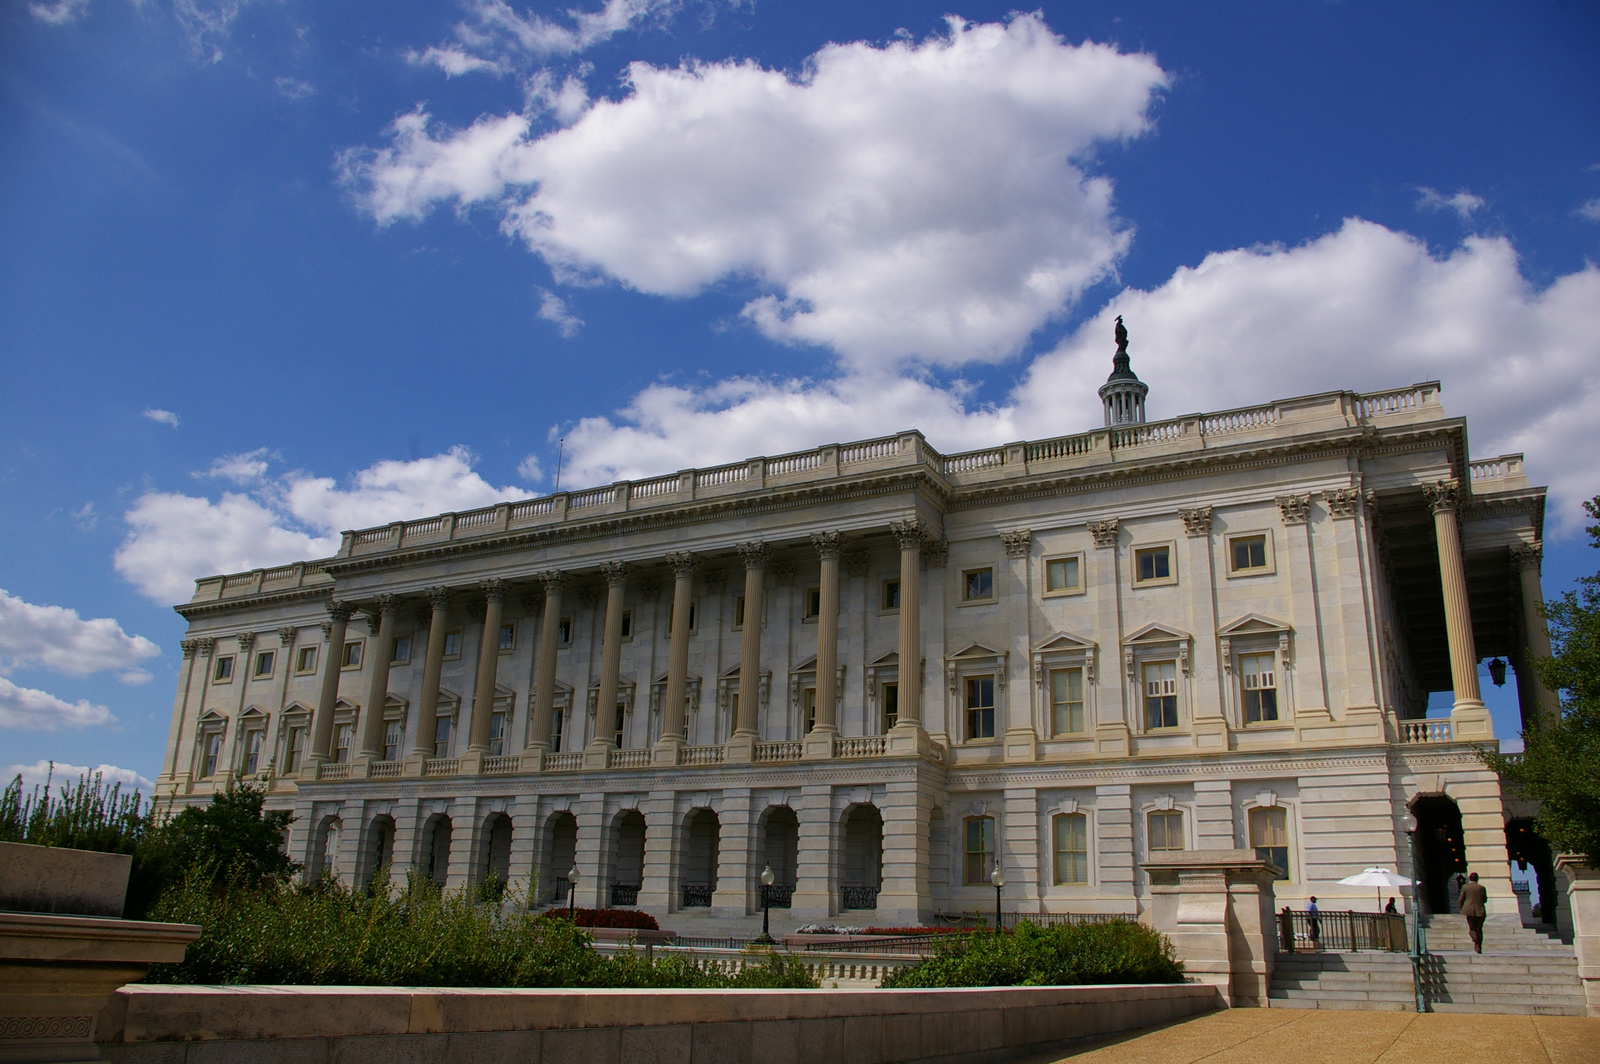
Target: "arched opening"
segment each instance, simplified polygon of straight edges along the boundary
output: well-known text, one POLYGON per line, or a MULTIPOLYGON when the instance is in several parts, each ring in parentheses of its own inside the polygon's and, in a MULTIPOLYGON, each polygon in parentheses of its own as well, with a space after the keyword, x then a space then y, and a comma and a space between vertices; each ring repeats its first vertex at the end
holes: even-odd
POLYGON ((763 818, 762 836, 763 842, 762 865, 752 869, 753 875, 760 876, 763 867, 770 867, 774 876, 773 885, 767 890, 770 906, 774 908, 791 908, 797 875, 799 825, 795 812, 788 805, 768 808, 763 818))
POLYGON ((1445 795, 1428 795, 1417 798, 1411 806, 1418 825, 1415 833, 1418 867, 1416 878, 1421 881, 1423 898, 1431 913, 1451 913, 1453 899, 1452 878, 1466 871, 1463 828, 1460 810, 1454 801, 1445 795))
POLYGON ((613 852, 609 904, 614 907, 636 906, 643 875, 644 850, 646 841, 646 820, 637 810, 627 810, 620 813, 613 822, 613 852))
POLYGON ((851 807, 845 814, 841 910, 875 910, 881 885, 882 865, 882 816, 870 803, 851 807))
POLYGON ((493 813, 485 821, 484 865, 482 882, 497 897, 502 894, 509 879, 510 865, 510 854, 513 826, 512 818, 504 813, 493 813))
POLYGON ((716 813, 709 809, 698 809, 691 813, 686 824, 686 842, 682 875, 682 907, 709 907, 717 884, 720 823, 716 813))
POLYGON ((313 880, 325 878, 337 879, 339 874, 338 859, 342 821, 338 816, 330 815, 323 818, 317 826, 311 854, 312 866, 308 871, 308 879, 313 880))
POLYGON ((1506 841, 1508 857, 1519 871, 1532 871, 1536 883, 1538 904, 1532 908, 1531 916, 1537 922, 1554 924, 1556 919, 1557 888, 1552 852, 1547 842, 1536 832, 1532 818, 1518 818, 1506 823, 1506 841))
POLYGON ((436 814, 426 823, 423 834, 424 844, 422 871, 430 881, 442 888, 447 883, 452 832, 451 818, 443 814, 436 814))
POLYGON ((542 898, 546 904, 558 905, 567 904, 569 885, 568 872, 574 865, 576 853, 577 827, 576 818, 572 813, 563 811, 555 814, 547 821, 541 873, 541 882, 549 885, 542 898))
POLYGON ((395 822, 391 816, 384 814, 374 818, 369 828, 363 871, 363 887, 369 890, 386 886, 390 881, 395 833, 395 822))

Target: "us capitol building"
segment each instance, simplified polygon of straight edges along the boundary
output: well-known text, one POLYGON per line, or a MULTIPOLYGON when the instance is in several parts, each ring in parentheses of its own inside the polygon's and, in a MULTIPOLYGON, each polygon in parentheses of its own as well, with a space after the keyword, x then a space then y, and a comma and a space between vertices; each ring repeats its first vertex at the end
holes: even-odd
POLYGON ((1141 913, 1149 903, 1144 861, 1183 850, 1252 848, 1287 871, 1277 904, 1370 907, 1372 894, 1333 882, 1370 865, 1410 869, 1409 813, 1430 904, 1439 909, 1456 870, 1478 871, 1500 911, 1514 914, 1506 839, 1528 823, 1473 752, 1495 738, 1479 687, 1479 661, 1513 665, 1525 722, 1557 709, 1524 663, 1549 653, 1538 582, 1545 488, 1529 486, 1519 454, 1471 461, 1465 420, 1445 414, 1437 382, 1369 394, 1332 392, 1150 423, 1119 318, 1114 370, 1101 390, 1106 426, 1079 434, 944 456, 917 431, 347 532, 335 557, 201 580, 180 612, 189 624, 158 797, 197 803, 238 777, 264 779, 271 807, 293 810, 290 851, 308 870, 361 886, 380 869, 415 870, 453 888, 496 876, 542 900, 580 904, 644 907, 670 927, 759 912, 761 871, 773 869, 772 901, 797 919, 902 925, 994 906, 993 864, 1003 864, 1006 907, 1022 911, 1141 913), (1425 716, 1430 692, 1454 692, 1449 716, 1425 716))

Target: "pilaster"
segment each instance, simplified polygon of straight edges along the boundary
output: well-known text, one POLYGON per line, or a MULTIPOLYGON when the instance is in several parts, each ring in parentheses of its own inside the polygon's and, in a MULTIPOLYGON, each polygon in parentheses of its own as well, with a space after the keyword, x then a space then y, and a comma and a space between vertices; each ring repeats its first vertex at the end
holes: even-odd
POLYGON ((934 908, 928 890, 928 868, 930 853, 930 815, 934 804, 930 788, 923 785, 920 771, 914 779, 888 782, 883 807, 880 811, 883 818, 882 878, 875 923, 892 925, 918 925, 934 908))
POLYGON ((673 903, 674 890, 673 871, 679 861, 681 844, 675 816, 675 792, 668 789, 651 791, 641 803, 641 810, 646 820, 646 836, 641 886, 638 902, 640 907, 657 912, 667 912, 677 907, 673 903))
POLYGON ((1038 732, 1035 727, 1033 687, 1028 674, 1032 644, 1031 621, 1034 598, 1031 588, 1031 530, 1022 529, 1002 534, 1002 540, 1007 556, 1005 578, 1008 586, 995 588, 1005 604, 1007 618, 1009 654, 1005 666, 1009 674, 1004 679, 1005 713, 1003 742, 1004 760, 1014 763, 1031 762, 1037 759, 1038 732))
POLYGON ((1042 911, 1043 884, 1049 881, 1050 872, 1045 863, 1046 854, 1041 854, 1037 789, 1032 787, 1006 788, 1003 794, 1003 830, 999 839, 1000 857, 1006 876, 1003 898, 1016 912, 1042 911))
MULTIPOLYGON (((721 808, 718 813, 719 832, 717 860, 717 880, 712 899, 712 908, 728 913, 745 915, 753 911, 755 873, 751 868, 753 844, 754 820, 750 788, 723 789, 721 808)), ((747 603, 747 624, 751 619, 747 603)))
POLYGON ((832 813, 832 786, 827 784, 807 784, 802 789, 799 803, 795 810, 798 822, 797 881, 791 915, 801 922, 826 920, 837 909, 832 882, 832 872, 840 863, 835 852, 837 846, 836 827, 832 813))

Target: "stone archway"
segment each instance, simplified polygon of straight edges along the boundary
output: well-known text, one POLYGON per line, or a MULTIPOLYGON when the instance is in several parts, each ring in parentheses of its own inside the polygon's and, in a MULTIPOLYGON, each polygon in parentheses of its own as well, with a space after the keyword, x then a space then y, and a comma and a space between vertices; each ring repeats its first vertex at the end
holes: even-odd
POLYGON ((1506 842, 1508 858, 1522 869, 1532 868, 1537 883, 1539 903, 1533 914, 1536 920, 1545 923, 1555 923, 1558 887, 1554 867, 1554 856, 1548 843, 1536 832, 1532 818, 1523 817, 1510 820, 1506 826, 1506 842))
POLYGON ((841 881, 841 910, 875 910, 882 879, 882 849, 883 821, 880 811, 873 805, 863 804, 851 807, 844 816, 843 848, 843 865, 841 881))
POLYGON ((1453 877, 1466 871, 1464 834, 1461 813, 1455 801, 1442 793, 1418 796, 1410 805, 1416 820, 1417 879, 1422 883, 1422 897, 1431 913, 1450 913, 1453 895, 1449 885, 1453 877))
POLYGON ((646 819, 636 810, 624 810, 613 819, 609 896, 609 904, 614 907, 636 906, 643 877, 643 868, 646 839, 646 819))
POLYGON ((788 806, 773 806, 763 813, 760 835, 763 841, 760 865, 752 867, 752 875, 758 877, 764 867, 771 867, 774 877, 773 884, 768 893, 772 908, 790 908, 797 879, 799 822, 796 813, 788 806))
POLYGON ((719 848, 720 822, 716 812, 707 808, 701 808, 690 813, 685 823, 685 843, 682 869, 680 877, 682 908, 709 907, 717 885, 719 848))
POLYGON ((492 884, 495 892, 503 892, 510 876, 510 853, 513 830, 513 819, 501 811, 488 816, 484 826, 484 862, 482 870, 483 883, 492 884))
POLYGON ((540 883, 543 902, 552 905, 564 905, 568 902, 570 884, 568 873, 575 866, 577 833, 577 820, 571 812, 562 811, 554 814, 546 821, 544 844, 541 853, 540 883))
POLYGON ((446 814, 435 814, 425 824, 423 833, 424 847, 422 870, 426 878, 441 888, 447 884, 449 870, 449 861, 452 833, 452 821, 446 814))
POLYGON ((370 891, 388 884, 391 880, 391 870, 396 827, 392 815, 380 814, 374 818, 369 826, 367 843, 362 872, 363 887, 370 891))

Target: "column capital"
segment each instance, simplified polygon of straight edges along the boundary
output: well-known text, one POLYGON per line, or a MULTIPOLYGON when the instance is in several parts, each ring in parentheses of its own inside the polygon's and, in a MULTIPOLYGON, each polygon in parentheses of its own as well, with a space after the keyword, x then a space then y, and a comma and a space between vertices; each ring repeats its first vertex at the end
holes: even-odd
POLYGON ((1536 572, 1540 571, 1542 560, 1542 541, 1533 543, 1524 543, 1513 545, 1510 549, 1510 556, 1514 567, 1519 570, 1532 570, 1536 572))
POLYGON ((1186 535, 1191 538, 1202 538, 1210 535, 1214 507, 1209 505, 1199 507, 1189 508, 1181 508, 1177 511, 1184 524, 1186 535))
POLYGON ((298 629, 293 626, 283 626, 276 630, 280 640, 280 644, 286 647, 292 645, 297 635, 298 629))
POLYGON ((1432 485, 1425 485, 1423 492, 1433 512, 1455 512, 1459 505, 1459 482, 1453 478, 1441 480, 1432 485))
POLYGON ((1324 500, 1333 518, 1353 518, 1357 515, 1362 495, 1361 489, 1353 488, 1336 489, 1324 493, 1324 500))
POLYGON ((826 531, 811 534, 811 543, 821 558, 839 558, 843 550, 844 533, 836 531, 826 531))
POLYGON ((569 585, 570 579, 567 573, 561 570, 547 570, 536 574, 536 578, 544 585, 546 595, 563 592, 569 585))
POLYGON ((347 622, 355 611, 355 605, 341 600, 331 600, 326 607, 331 621, 338 622, 343 621, 347 622))
POLYGON ((704 576, 704 583, 707 590, 714 595, 720 595, 726 590, 727 571, 722 569, 714 569, 706 572, 704 576))
POLYGON ((1096 548, 1116 547, 1120 522, 1118 518, 1110 518, 1102 521, 1091 521, 1086 524, 1092 538, 1096 548))
POLYGON ((188 659, 192 658, 199 646, 201 640, 195 639, 185 639, 180 642, 180 646, 183 658, 188 659))
POLYGON ((450 587, 443 585, 436 585, 428 588, 425 593, 432 609, 438 610, 447 608, 455 593, 450 587))
POLYGON ((924 539, 922 549, 922 560, 924 568, 930 567, 941 568, 946 564, 948 557, 949 542, 947 538, 930 536, 924 539))
POLYGON ((247 653, 251 648, 255 639, 255 633, 251 632, 244 632, 236 635, 239 649, 241 653, 247 653))
POLYGON ((666 554, 666 561, 677 579, 685 579, 692 578, 700 568, 703 563, 701 558, 693 552, 685 551, 677 551, 666 554))
POLYGON ((1015 558, 1026 557, 1031 549, 1031 529, 1020 529, 1002 534, 1002 540, 1007 556, 1015 558))
POLYGON ((891 522, 889 527, 892 535, 896 538, 901 551, 916 548, 920 550, 925 533, 921 523, 915 516, 901 521, 891 522))
POLYGON ((752 541, 745 543, 737 544, 736 549, 743 560, 746 570, 763 569, 767 564, 771 555, 771 547, 763 541, 752 541))
POLYGON ((486 598, 492 602, 503 602, 508 590, 507 583, 502 579, 493 578, 480 581, 479 586, 486 598))
POLYGON ((1309 520, 1309 509, 1311 497, 1309 493, 1295 494, 1290 493, 1276 497, 1275 501, 1278 506, 1285 525, 1294 525, 1307 524, 1309 520))
POLYGON ((781 560, 770 563, 769 567, 774 577, 775 585, 781 587, 791 586, 796 576, 796 566, 793 561, 781 560))
POLYGON ((848 575, 862 577, 866 575, 870 567, 870 554, 865 551, 854 551, 841 555, 841 566, 848 575))
POLYGON ((399 597, 393 594, 384 594, 377 597, 374 601, 374 605, 380 614, 394 615, 398 610, 399 604, 399 597))
POLYGON ((619 587, 625 585, 629 576, 633 571, 633 566, 626 562, 618 561, 606 562, 601 567, 601 571, 608 587, 619 587))

